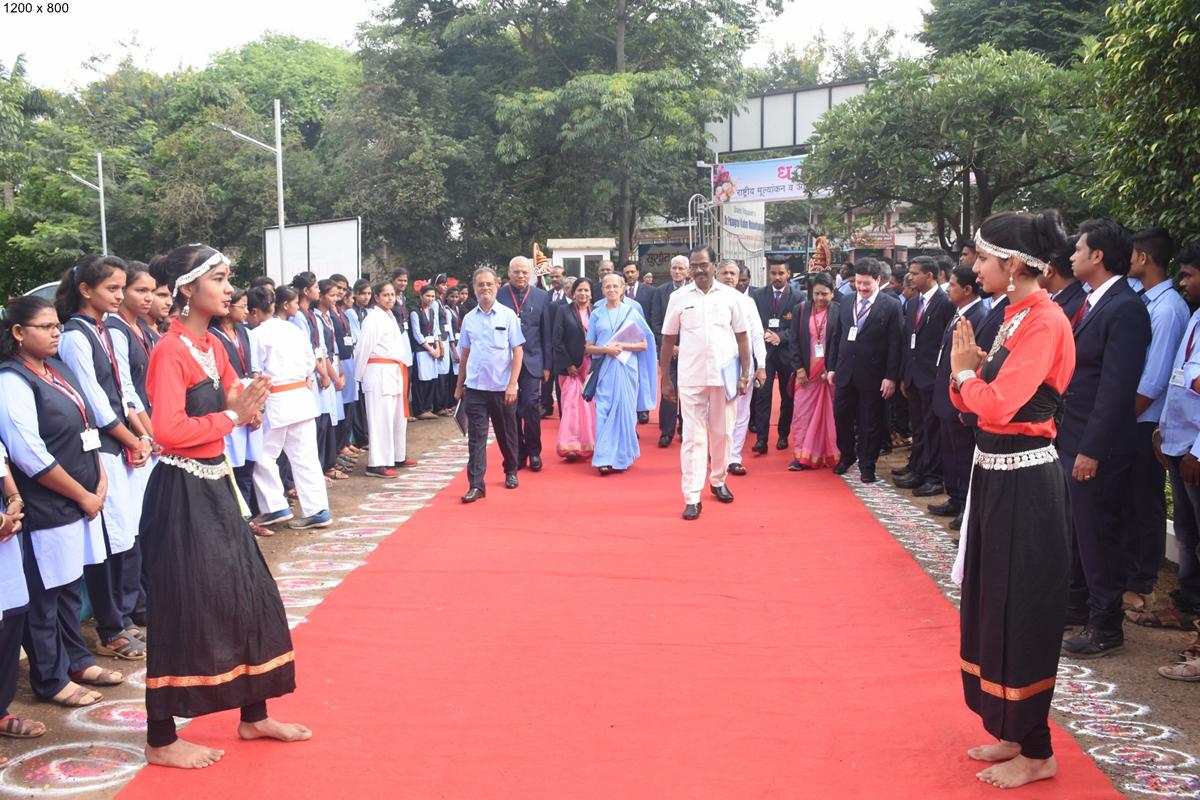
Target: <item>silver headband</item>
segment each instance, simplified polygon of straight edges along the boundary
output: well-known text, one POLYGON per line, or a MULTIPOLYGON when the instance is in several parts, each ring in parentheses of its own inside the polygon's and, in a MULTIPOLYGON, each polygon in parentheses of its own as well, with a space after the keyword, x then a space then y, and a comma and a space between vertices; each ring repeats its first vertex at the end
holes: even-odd
POLYGON ((220 251, 216 252, 205 261, 188 272, 176 279, 174 286, 176 292, 183 287, 192 283, 213 268, 222 263, 227 264, 231 263, 220 251))
POLYGON ((1046 272, 1049 268, 1048 264, 1043 260, 1019 251, 1000 247, 991 243, 984 239, 980 229, 975 236, 976 249, 998 258, 1004 259, 1015 257, 1022 261, 1029 267, 1040 272, 1046 272))

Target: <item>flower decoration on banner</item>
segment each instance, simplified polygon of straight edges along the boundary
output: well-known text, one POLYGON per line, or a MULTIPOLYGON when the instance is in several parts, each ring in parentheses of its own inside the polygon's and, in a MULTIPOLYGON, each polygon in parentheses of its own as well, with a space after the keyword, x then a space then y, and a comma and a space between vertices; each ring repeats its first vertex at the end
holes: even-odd
POLYGON ((713 201, 718 204, 732 201, 736 188, 736 184, 733 180, 728 170, 722 165, 714 165, 712 183, 713 181, 713 201))
POLYGON ((423 287, 429 284, 429 281, 424 279, 413 281, 412 286, 414 292, 418 295, 420 294, 423 287))
POLYGON ((446 285, 452 288, 458 286, 460 282, 458 278, 451 276, 447 278, 446 285))

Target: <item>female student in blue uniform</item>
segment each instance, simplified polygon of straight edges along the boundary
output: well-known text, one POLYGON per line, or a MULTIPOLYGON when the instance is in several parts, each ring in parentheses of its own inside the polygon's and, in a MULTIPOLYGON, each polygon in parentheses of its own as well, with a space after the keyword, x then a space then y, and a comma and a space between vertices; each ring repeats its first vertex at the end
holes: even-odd
MULTIPOLYGON (((248 300, 244 290, 235 290, 230 304, 229 313, 223 317, 213 320, 210 330, 226 351, 231 365, 241 382, 246 383, 259 372, 253 360, 248 331, 245 321, 248 313, 248 300)), ((262 457, 262 428, 248 425, 235 427, 226 438, 226 453, 234 470, 235 478, 243 499, 252 514, 258 514, 254 497, 253 476, 256 462, 262 457)))

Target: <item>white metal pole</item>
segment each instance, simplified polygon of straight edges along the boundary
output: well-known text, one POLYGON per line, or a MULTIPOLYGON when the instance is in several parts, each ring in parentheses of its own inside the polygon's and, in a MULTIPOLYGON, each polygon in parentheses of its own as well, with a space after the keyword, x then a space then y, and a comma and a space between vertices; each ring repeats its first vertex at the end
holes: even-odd
POLYGON ((102 254, 108 256, 106 221, 106 217, 102 155, 99 151, 96 155, 97 160, 98 184, 101 229, 102 241, 102 254))
POLYGON ((281 117, 280 100, 275 98, 274 104, 275 150, 277 173, 279 244, 280 280, 286 280, 286 274, 284 270, 284 242, 285 226, 283 164, 281 128, 281 117))

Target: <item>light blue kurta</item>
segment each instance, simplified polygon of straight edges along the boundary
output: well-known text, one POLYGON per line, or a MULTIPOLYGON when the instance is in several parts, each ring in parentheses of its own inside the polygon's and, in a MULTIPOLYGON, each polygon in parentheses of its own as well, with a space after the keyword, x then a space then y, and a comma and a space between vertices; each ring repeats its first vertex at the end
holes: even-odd
MULTIPOLYGON (((346 383, 341 395, 343 404, 356 402, 359 398, 359 383, 354 378, 354 366, 352 359, 343 363, 346 373, 346 383)), ((353 309, 346 311, 344 315, 347 321, 352 347, 356 347, 361 334, 361 324, 353 309)))
POLYGON ((628 469, 640 454, 636 428, 638 411, 653 408, 653 400, 643 409, 644 398, 655 394, 653 384, 658 369, 653 345, 654 337, 639 308, 623 304, 616 309, 609 309, 606 305, 595 308, 590 317, 587 340, 591 344, 603 346, 620 330, 631 321, 638 325, 648 345, 645 351, 634 353, 625 364, 615 357, 608 356, 593 361, 593 366, 599 361, 599 373, 594 400, 596 419, 596 442, 592 462, 594 466, 609 466, 615 469, 628 469))
MULTIPOLYGON (((0 543, 0 612, 23 607, 28 603, 29 597, 24 574, 21 548, 19 536, 13 536, 6 541, 0 543)), ((8 475, 7 453, 0 443, 0 480, 8 475)), ((0 498, 0 512, 6 508, 4 502, 0 498)))

